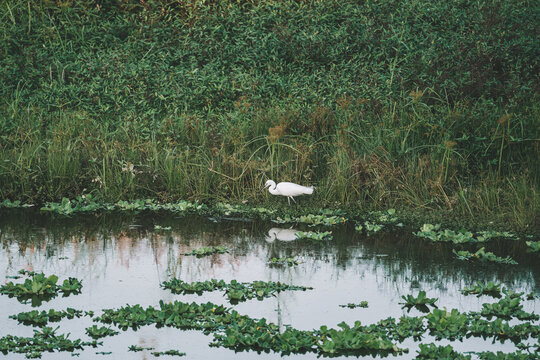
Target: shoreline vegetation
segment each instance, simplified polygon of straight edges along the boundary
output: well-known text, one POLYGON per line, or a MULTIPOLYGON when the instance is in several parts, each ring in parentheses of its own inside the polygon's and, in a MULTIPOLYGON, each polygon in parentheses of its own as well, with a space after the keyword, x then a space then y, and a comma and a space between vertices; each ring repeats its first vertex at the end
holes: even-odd
POLYGON ((237 1, 111 1, 98 6, 95 1, 13 1, 1 2, 0 8, 0 199, 42 204, 89 194, 100 204, 151 198, 160 203, 175 203, 181 200, 259 205, 270 208, 285 204, 259 191, 267 178, 315 186, 314 195, 301 197, 299 207, 344 208, 367 212, 392 208, 415 215, 465 223, 497 224, 514 231, 540 231, 540 113, 539 84, 540 40, 535 36, 540 3, 532 1, 367 1, 283 1, 279 2, 237 1))

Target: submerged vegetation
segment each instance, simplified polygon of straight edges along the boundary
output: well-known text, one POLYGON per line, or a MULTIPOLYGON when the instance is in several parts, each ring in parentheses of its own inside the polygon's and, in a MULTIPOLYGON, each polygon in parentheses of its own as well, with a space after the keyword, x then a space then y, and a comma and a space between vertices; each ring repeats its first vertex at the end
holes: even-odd
MULTIPOLYGON (((1 2, 0 50, 0 202, 8 199, 26 204, 39 204, 89 193, 104 204, 145 197, 173 203, 180 199, 280 204, 284 203, 258 191, 267 177, 315 186, 314 195, 300 199, 303 204, 362 208, 367 211, 388 208, 408 209, 433 218, 443 216, 512 224, 513 229, 538 228, 540 108, 538 104, 539 40, 535 36, 538 2, 414 1, 241 1, 116 1, 99 4, 87 0, 65 2, 16 0, 1 2)), ((61 211, 70 212, 69 204, 63 203, 61 211)))

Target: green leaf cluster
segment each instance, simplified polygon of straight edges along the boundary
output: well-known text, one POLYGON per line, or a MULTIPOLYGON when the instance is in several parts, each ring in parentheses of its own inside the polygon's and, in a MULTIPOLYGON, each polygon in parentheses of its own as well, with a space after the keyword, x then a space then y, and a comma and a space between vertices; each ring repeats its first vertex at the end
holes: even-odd
POLYGON ((461 290, 461 293, 465 295, 477 295, 478 298, 483 295, 487 295, 496 298, 501 298, 501 283, 497 284, 491 281, 490 280, 487 284, 483 284, 479 283, 475 285, 461 290))
POLYGON ((298 265, 302 263, 300 260, 293 258, 287 257, 286 259, 285 257, 277 258, 273 257, 275 258, 271 258, 268 262, 269 265, 274 266, 284 266, 282 265, 293 266, 298 265))
POLYGON ((70 335, 56 334, 57 327, 55 330, 50 327, 43 327, 41 330, 34 330, 34 337, 23 337, 7 335, 0 338, 0 352, 5 354, 10 353, 15 353, 26 354, 26 358, 41 358, 42 352, 65 351, 72 352, 75 350, 80 350, 87 346, 97 347, 100 343, 95 340, 86 342, 79 339, 71 340, 67 337, 70 335))
POLYGON ((82 284, 78 279, 71 277, 63 281, 62 285, 57 285, 58 277, 55 275, 46 276, 42 273, 32 273, 31 278, 25 279, 24 283, 15 284, 11 281, 0 287, 0 294, 8 295, 10 297, 16 297, 20 302, 25 303, 29 300, 31 300, 33 306, 39 306, 43 301, 47 301, 57 296, 59 292, 63 293, 63 296, 67 296, 71 294, 78 294, 81 292, 82 284))
POLYGON ((350 303, 339 305, 340 307, 353 309, 356 308, 360 307, 363 308, 367 308, 368 306, 368 302, 366 301, 362 301, 359 303, 350 303))
POLYGON ((105 326, 99 327, 97 325, 93 325, 93 326, 86 328, 86 334, 93 338, 93 339, 97 339, 108 336, 113 336, 119 334, 119 332, 105 326))
POLYGON ((47 311, 43 310, 41 312, 37 310, 33 310, 28 312, 23 312, 10 316, 9 318, 16 320, 20 323, 33 326, 42 327, 46 325, 50 322, 57 322, 64 318, 71 319, 75 318, 79 318, 84 315, 93 316, 93 312, 85 312, 71 308, 67 308, 66 310, 58 311, 51 309, 47 311))
POLYGON ((435 298, 428 298, 425 291, 421 290, 416 297, 410 294, 405 296, 400 297, 404 300, 403 306, 409 308, 415 307, 416 308, 423 312, 429 312, 428 305, 436 308, 435 302, 439 299, 435 298))
POLYGON ((177 278, 162 282, 162 287, 170 290, 176 294, 187 294, 196 293, 200 295, 204 292, 209 291, 224 290, 227 297, 232 303, 249 300, 255 298, 260 300, 272 296, 276 293, 283 291, 294 290, 299 290, 304 291, 312 288, 308 287, 284 284, 280 282, 275 282, 271 281, 267 282, 262 281, 244 282, 239 282, 233 279, 229 284, 222 280, 211 279, 211 280, 200 282, 187 283, 177 278))
POLYGON ((189 255, 198 257, 202 257, 211 255, 216 254, 224 254, 229 252, 228 248, 224 246, 215 246, 213 247, 203 247, 197 248, 188 253, 183 254, 185 255, 189 255))
POLYGON ((456 251, 454 248, 453 252, 459 260, 471 260, 475 259, 476 260, 494 262, 502 264, 510 264, 514 265, 518 263, 509 256, 504 258, 496 256, 493 252, 486 252, 484 246, 474 253, 467 251, 456 251))
POLYGON ((332 232, 330 231, 321 232, 317 231, 310 231, 306 232, 300 231, 295 234, 295 235, 297 239, 307 239, 319 241, 326 240, 331 240, 332 238, 332 232))

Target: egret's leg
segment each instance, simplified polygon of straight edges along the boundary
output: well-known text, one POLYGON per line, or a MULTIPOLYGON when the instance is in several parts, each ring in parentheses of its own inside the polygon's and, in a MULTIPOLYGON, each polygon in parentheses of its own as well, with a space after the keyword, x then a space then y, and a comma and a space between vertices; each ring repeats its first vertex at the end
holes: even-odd
POLYGON ((289 197, 293 200, 293 201, 296 205, 296 202, 292 196, 289 197))
POLYGON ((290 197, 287 197, 288 201, 288 205, 290 206, 290 197))

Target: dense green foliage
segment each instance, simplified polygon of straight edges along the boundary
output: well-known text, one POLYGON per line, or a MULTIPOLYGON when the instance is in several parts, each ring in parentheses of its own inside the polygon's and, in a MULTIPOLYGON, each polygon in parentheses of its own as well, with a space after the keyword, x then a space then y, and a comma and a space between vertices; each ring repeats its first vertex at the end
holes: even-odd
POLYGON ((312 202, 378 208, 391 206, 445 211, 457 216, 511 218, 516 227, 538 226, 540 110, 538 105, 540 41, 536 34, 540 6, 537 1, 415 0, 343 1, 171 1, 110 1, 101 5, 89 0, 74 0, 61 2, 17 0, 0 3, 0 198, 36 202, 73 198, 86 190, 102 200, 113 201, 137 198, 261 201, 263 194, 257 191, 267 177, 316 185, 312 202))

